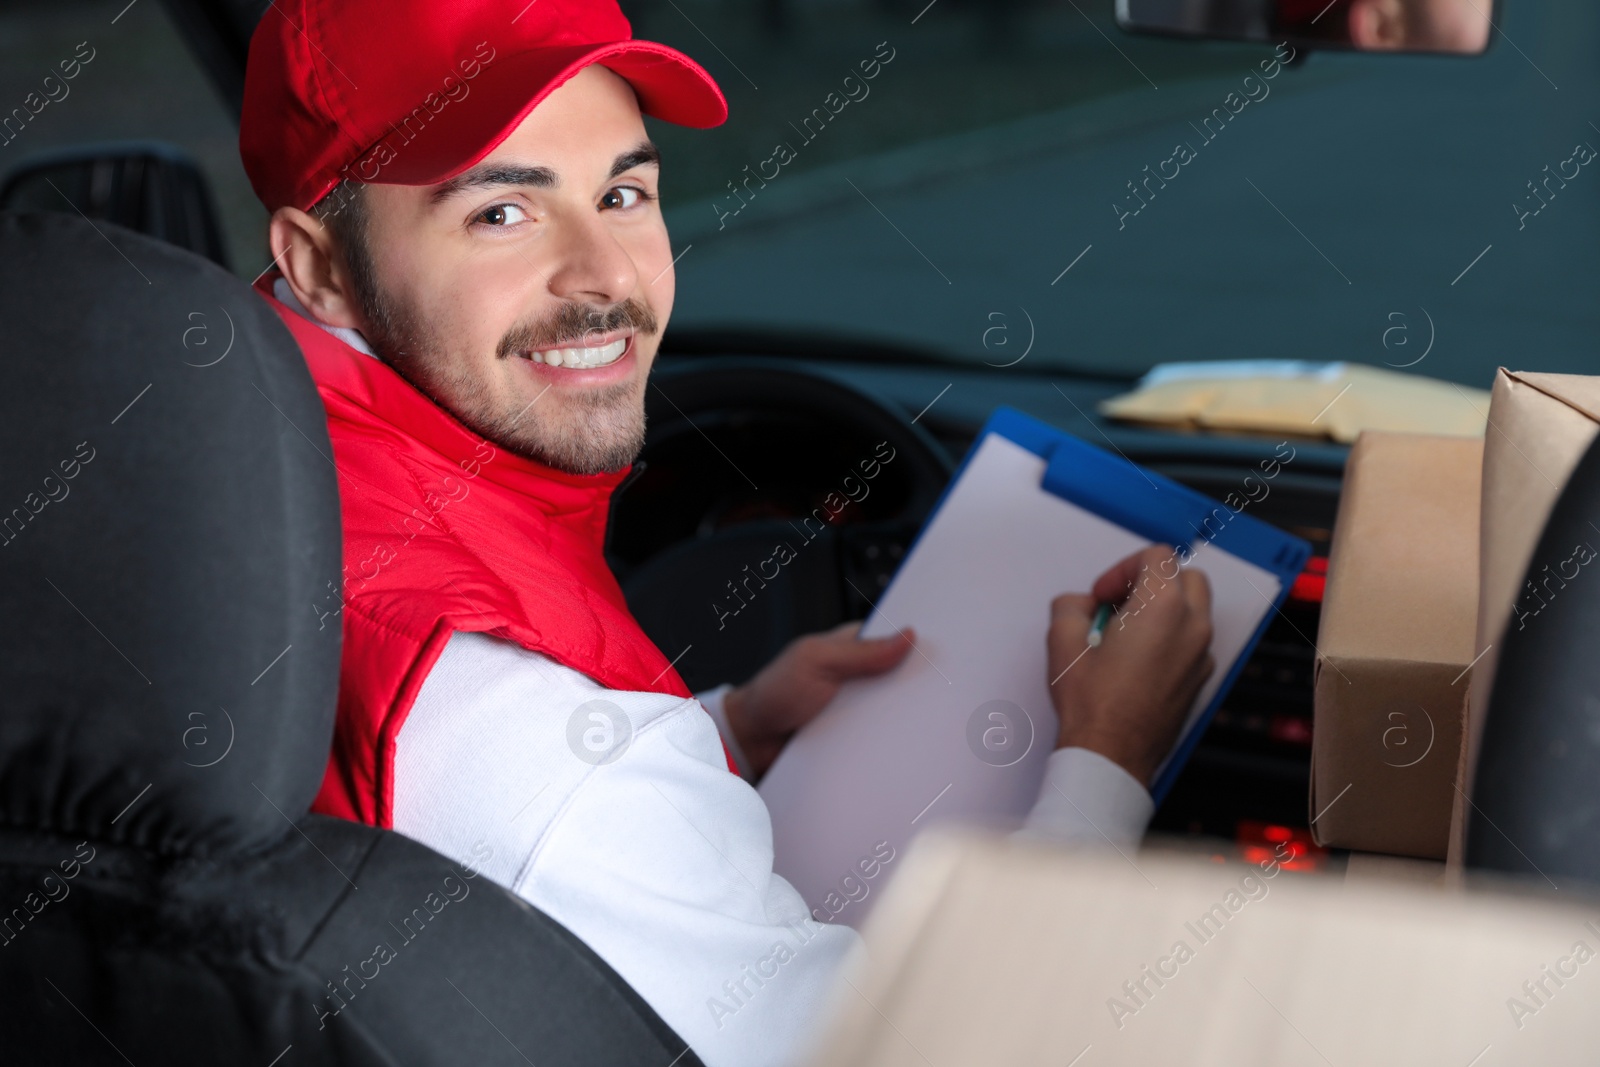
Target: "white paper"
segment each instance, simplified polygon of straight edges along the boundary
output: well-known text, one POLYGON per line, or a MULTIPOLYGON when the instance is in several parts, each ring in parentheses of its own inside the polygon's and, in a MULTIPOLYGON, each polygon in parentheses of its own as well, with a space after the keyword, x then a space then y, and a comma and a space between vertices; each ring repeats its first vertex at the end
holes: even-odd
MULTIPOLYGON (((894 672, 880 678, 849 683, 824 712, 790 741, 759 787, 773 821, 776 871, 798 888, 816 918, 859 925, 895 866, 886 849, 900 856, 913 834, 936 822, 958 821, 1017 825, 1033 805, 1059 728, 1049 696, 1045 645, 1051 599, 1064 592, 1088 592, 1097 577, 1119 560, 1147 546, 1150 541, 1041 489, 1046 461, 998 434, 988 434, 866 623, 863 634, 880 637, 908 627, 916 630, 916 648, 894 672)), ((1278 577, 1204 542, 1186 565, 1202 569, 1212 581, 1216 670, 1198 696, 1185 731, 1194 724, 1279 593, 1278 577)))

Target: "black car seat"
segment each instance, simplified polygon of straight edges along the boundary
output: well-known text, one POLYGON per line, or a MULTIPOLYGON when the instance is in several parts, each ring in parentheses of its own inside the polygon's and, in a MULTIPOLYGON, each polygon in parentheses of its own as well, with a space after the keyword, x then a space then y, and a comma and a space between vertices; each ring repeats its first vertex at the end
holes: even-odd
POLYGON ((565 929, 465 866, 391 832, 306 813, 324 773, 332 732, 340 656, 340 531, 335 472, 321 404, 291 335, 246 285, 196 256, 114 227, 64 215, 0 215, 0 576, 0 1063, 23 1064, 215 1064, 296 1067, 307 1064, 699 1064, 694 1054, 604 962, 565 929))
POLYGON ((1467 845, 1467 866, 1522 875, 1562 890, 1600 887, 1600 443, 1598 439, 1578 464, 1553 509, 1519 591, 1519 609, 1506 630, 1485 724, 1473 789, 1467 845))

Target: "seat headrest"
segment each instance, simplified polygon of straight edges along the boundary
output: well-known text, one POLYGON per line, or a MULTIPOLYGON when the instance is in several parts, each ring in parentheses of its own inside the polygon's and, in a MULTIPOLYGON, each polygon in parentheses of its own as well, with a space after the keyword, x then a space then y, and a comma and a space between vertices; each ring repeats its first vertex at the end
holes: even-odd
POLYGON ((297 345, 274 313, 246 284, 198 257, 113 226, 66 215, 0 215, 0 557, 0 825, 135 846, 170 856, 216 856, 261 848, 294 829, 321 784, 331 741, 340 653, 340 533, 336 478, 323 410, 297 345))
POLYGON ((1600 629, 1600 495, 1600 440, 1595 440, 1578 463, 1554 505, 1525 574, 1515 611, 1505 631, 1480 745, 1469 814, 1466 865, 1519 875, 1568 891, 1593 894, 1600 885, 1600 675, 1600 658, 1594 654, 1595 636, 1600 629))

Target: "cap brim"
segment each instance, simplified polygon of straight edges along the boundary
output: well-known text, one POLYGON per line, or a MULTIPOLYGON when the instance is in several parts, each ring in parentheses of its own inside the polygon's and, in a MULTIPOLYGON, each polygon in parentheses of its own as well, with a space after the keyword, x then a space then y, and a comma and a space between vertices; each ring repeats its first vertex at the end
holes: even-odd
POLYGON ((542 49, 498 56, 483 66, 476 77, 463 82, 468 91, 457 99, 442 97, 436 111, 420 105, 410 121, 398 123, 388 137, 363 154, 344 174, 355 181, 407 185, 429 185, 442 182, 473 166, 495 149, 551 92, 588 65, 599 63, 626 79, 635 90, 643 113, 680 125, 707 129, 727 119, 727 101, 710 75, 686 55, 657 43, 633 40, 592 45, 542 49))

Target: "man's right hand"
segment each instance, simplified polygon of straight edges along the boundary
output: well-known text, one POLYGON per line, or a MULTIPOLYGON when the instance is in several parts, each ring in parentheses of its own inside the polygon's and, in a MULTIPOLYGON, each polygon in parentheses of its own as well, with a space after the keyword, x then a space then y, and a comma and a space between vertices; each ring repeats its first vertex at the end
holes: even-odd
POLYGON ((1174 548, 1154 545, 1123 560, 1099 577, 1089 595, 1061 595, 1052 602, 1052 619, 1048 635, 1051 695, 1060 723, 1057 747, 1083 747, 1113 760, 1146 786, 1172 747, 1198 691, 1215 666, 1209 650, 1212 634, 1210 585, 1204 573, 1180 568, 1174 548), (1088 649, 1087 636, 1097 607, 1104 602, 1117 607, 1098 648, 1088 649))

